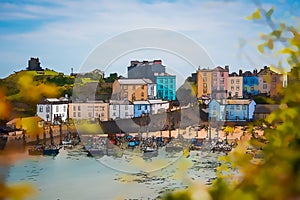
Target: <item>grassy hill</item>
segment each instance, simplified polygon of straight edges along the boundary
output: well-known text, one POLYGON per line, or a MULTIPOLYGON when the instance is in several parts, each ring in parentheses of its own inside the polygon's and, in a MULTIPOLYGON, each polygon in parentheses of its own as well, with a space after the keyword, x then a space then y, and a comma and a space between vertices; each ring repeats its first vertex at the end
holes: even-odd
MULTIPOLYGON (((4 92, 4 102, 9 103, 10 115, 5 119, 8 120, 17 117, 33 116, 36 112, 36 104, 44 97, 51 98, 58 98, 66 94, 69 96, 73 96, 73 91, 74 85, 81 90, 83 95, 86 92, 90 92, 89 89, 90 85, 97 84, 97 89, 94 97, 106 100, 110 98, 112 90, 112 84, 114 80, 118 78, 117 74, 111 74, 108 78, 104 79, 97 73, 92 73, 78 74, 76 77, 57 72, 53 70, 46 69, 46 70, 42 72, 22 70, 23 71, 16 72, 3 79, 0 79, 0 94, 4 92)), ((1 122, 1 116, 0 118, 0 124, 1 122)), ((1 115, 1 108, 0 113, 1 115)))

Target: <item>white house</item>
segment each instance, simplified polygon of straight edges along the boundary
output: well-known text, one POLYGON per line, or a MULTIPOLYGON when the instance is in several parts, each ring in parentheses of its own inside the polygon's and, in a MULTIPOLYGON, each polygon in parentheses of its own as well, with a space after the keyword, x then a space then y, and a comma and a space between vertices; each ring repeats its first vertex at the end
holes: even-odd
POLYGON ((113 119, 118 119, 118 118, 122 119, 127 118, 132 118, 134 115, 134 105, 128 100, 111 100, 109 106, 109 118, 115 120, 113 119))
POLYGON ((149 79, 143 79, 147 84, 147 89, 148 99, 156 99, 157 97, 157 91, 156 87, 157 89, 156 83, 154 83, 149 79))
POLYGON ((52 123, 57 123, 57 119, 61 118, 63 122, 64 121, 68 118, 68 98, 64 97, 63 97, 59 99, 55 98, 45 98, 41 103, 37 104, 37 113, 36 111, 37 116, 41 117, 43 120, 48 121, 52 123))
POLYGON ((148 101, 150 104, 150 114, 156 114, 164 112, 166 112, 168 108, 169 110, 169 103, 168 101, 164 101, 160 99, 155 99, 151 100, 148 100, 148 101))

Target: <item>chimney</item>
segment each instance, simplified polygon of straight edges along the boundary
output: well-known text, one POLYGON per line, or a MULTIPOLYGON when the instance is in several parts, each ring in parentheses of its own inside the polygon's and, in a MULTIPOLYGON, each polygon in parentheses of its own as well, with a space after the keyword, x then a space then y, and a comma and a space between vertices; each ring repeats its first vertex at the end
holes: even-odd
POLYGON ((225 67, 226 72, 227 71, 229 71, 229 66, 227 64, 225 67))
POLYGON ((253 71, 253 75, 256 76, 257 76, 257 69, 254 69, 253 71))
POLYGON ((239 72, 239 76, 242 76, 243 72, 240 68, 239 72))

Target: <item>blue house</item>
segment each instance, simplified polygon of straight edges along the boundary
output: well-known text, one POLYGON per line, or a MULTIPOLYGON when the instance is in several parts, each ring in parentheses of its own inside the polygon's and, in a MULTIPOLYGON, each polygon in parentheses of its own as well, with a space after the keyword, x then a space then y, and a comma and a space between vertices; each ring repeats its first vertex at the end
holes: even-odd
POLYGON ((246 71, 243 75, 243 94, 244 98, 249 98, 250 96, 254 96, 258 95, 259 87, 259 82, 258 77, 255 69, 253 73, 249 72, 251 71, 246 71))
POLYGON ((150 103, 147 101, 135 101, 133 102, 134 106, 134 117, 139 117, 143 115, 146 115, 150 113, 150 103))
POLYGON ((168 73, 163 73, 159 74, 155 74, 156 78, 157 90, 157 97, 158 99, 167 100, 175 100, 176 98, 176 76, 167 74, 168 73))
POLYGON ((254 113, 256 105, 255 101, 254 100, 246 99, 241 99, 239 100, 228 100, 226 101, 225 110, 225 120, 228 121, 253 121, 254 117, 254 113))
POLYGON ((243 99, 231 100, 229 99, 223 104, 214 99, 208 104, 209 108, 209 120, 212 121, 253 121, 254 117, 254 113, 256 105, 255 101, 253 100, 247 99, 243 99))
POLYGON ((208 106, 209 112, 209 121, 223 121, 225 120, 225 116, 224 112, 225 108, 225 105, 220 103, 220 102, 215 99, 213 99, 209 102, 208 106))

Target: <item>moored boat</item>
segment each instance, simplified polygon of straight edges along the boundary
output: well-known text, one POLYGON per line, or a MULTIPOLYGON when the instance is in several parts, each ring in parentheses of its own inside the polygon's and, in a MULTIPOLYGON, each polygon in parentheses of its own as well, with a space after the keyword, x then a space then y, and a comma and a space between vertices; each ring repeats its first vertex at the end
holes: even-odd
POLYGON ((38 145, 36 146, 30 147, 28 150, 28 154, 31 155, 43 155, 43 153, 44 147, 42 145, 38 145))
POLYGON ((43 149, 43 155, 54 156, 56 156, 59 152, 59 150, 60 148, 54 145, 46 147, 43 149))

